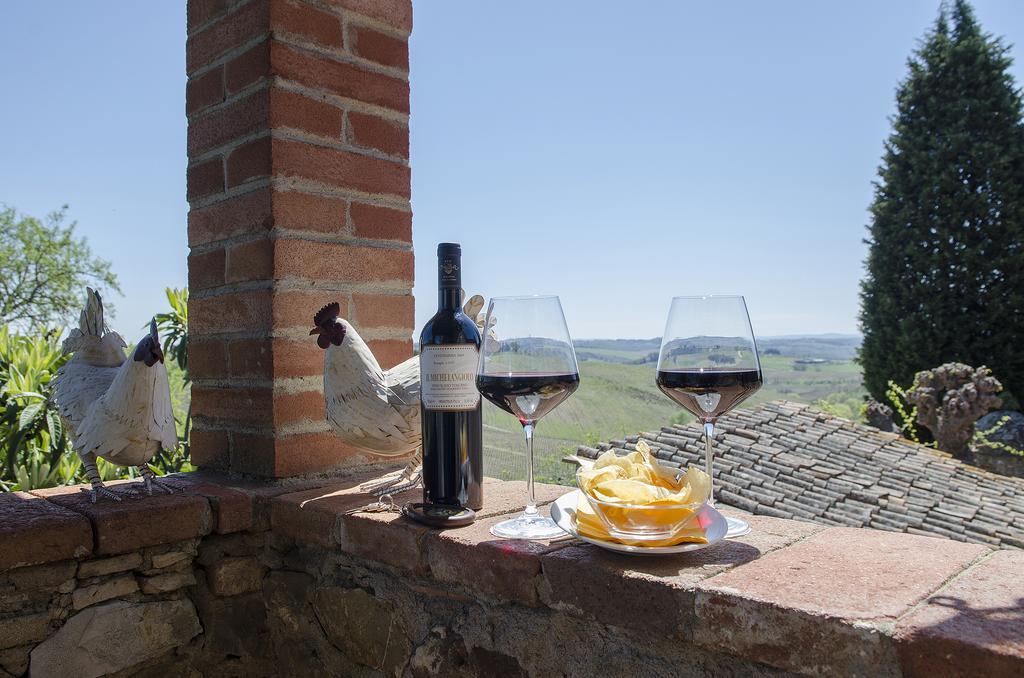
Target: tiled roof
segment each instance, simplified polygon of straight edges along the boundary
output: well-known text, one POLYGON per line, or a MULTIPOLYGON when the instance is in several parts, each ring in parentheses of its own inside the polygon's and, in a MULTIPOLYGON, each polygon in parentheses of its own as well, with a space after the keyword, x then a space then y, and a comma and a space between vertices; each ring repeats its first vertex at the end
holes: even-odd
MULTIPOLYGON (((823 412, 808 405, 778 401, 754 409, 733 411, 720 419, 715 440, 715 491, 717 501, 758 514, 824 523, 941 536, 963 541, 1024 548, 1024 480, 996 475, 961 462, 944 453, 823 412)), ((594 458, 608 448, 625 454, 641 436, 663 462, 674 465, 703 465, 704 444, 699 426, 676 425, 579 450, 579 456, 594 458)))

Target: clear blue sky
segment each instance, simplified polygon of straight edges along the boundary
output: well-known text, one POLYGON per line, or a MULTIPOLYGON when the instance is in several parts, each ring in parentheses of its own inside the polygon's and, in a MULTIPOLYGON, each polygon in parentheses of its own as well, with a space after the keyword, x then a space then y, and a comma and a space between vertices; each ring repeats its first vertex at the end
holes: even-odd
MULTIPOLYGON (((423 323, 435 306, 433 248, 441 239, 463 242, 467 289, 488 294, 558 293, 576 337, 648 337, 660 334, 671 295, 734 292, 747 295, 755 330, 761 335, 855 331, 870 189, 907 57, 937 15, 938 0, 837 2, 553 2, 419 1, 411 50, 414 239, 417 253, 417 323, 423 323)), ((124 289, 114 325, 130 335, 165 304, 162 287, 186 281, 184 63, 184 2, 12 2, 0 4, 0 63, 4 63, 4 104, 0 108, 0 201, 39 217, 64 203, 96 251, 113 262, 124 289)), ((1016 0, 976 0, 975 9, 985 29, 1024 46, 1024 4, 1016 0)), ((1020 84, 1024 64, 1013 69, 1020 84)))

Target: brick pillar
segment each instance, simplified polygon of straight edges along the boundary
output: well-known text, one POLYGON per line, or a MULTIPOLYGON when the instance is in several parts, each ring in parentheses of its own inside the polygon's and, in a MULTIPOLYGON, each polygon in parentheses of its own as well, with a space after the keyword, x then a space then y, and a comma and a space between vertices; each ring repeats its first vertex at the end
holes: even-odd
POLYGON ((190 319, 189 352, 193 409, 192 458, 196 465, 275 477, 315 472, 366 461, 335 438, 324 423, 322 385, 323 353, 308 334, 314 312, 327 302, 340 301, 343 315, 353 321, 385 368, 411 356, 413 262, 408 154, 408 38, 412 21, 411 0, 188 0, 187 83, 190 319))

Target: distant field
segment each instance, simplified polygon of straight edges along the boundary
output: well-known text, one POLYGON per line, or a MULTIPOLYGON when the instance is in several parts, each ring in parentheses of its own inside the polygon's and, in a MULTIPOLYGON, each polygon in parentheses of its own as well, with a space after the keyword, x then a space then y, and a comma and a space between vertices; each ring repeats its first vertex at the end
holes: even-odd
MULTIPOLYGON (((607 357, 580 360, 581 383, 576 393, 537 426, 535 441, 536 475, 548 482, 572 483, 570 469, 559 460, 581 444, 590 444, 646 430, 655 430, 669 423, 692 421, 692 417, 678 407, 658 390, 654 382, 655 364, 625 364, 619 361, 643 356, 652 349, 642 345, 632 350, 609 346, 604 341, 602 346, 579 346, 580 354, 604 353, 607 357)), ((822 364, 798 365, 795 360, 819 357, 816 347, 833 354, 841 350, 834 344, 814 338, 806 344, 810 350, 796 355, 762 355, 765 386, 743 405, 748 407, 776 399, 785 399, 808 403, 824 401, 840 416, 856 417, 863 394, 860 367, 848 359, 828 361, 822 364)), ((485 473, 496 477, 513 479, 525 477, 525 446, 520 425, 513 417, 485 402, 484 410, 485 442, 485 473)), ((786 338, 791 350, 799 350, 802 339, 786 338)))

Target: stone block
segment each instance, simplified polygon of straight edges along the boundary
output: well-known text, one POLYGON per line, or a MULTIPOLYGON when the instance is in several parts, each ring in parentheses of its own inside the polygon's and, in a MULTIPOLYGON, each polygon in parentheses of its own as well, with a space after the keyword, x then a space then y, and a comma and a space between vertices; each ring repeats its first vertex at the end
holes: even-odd
POLYGON ((260 590, 262 586, 262 580, 265 573, 265 568, 257 558, 226 558, 207 568, 207 579, 210 590, 217 596, 233 596, 260 590))
POLYGON ((85 561, 80 564, 78 570, 78 579, 84 579, 132 570, 141 567, 143 561, 141 553, 135 552, 109 558, 85 561))
POLYGON ((49 612, 41 612, 34 614, 28 614, 6 619, 0 619, 0 649, 6 649, 43 640, 49 634, 50 628, 51 616, 49 612))
POLYGON ((193 554, 182 551, 170 551, 165 553, 155 554, 151 557, 151 562, 153 569, 161 569, 176 565, 184 561, 192 558, 193 554))
POLYGON ((182 572, 175 572, 146 577, 141 579, 140 587, 142 592, 146 594, 162 594, 181 589, 195 584, 195 577, 191 571, 186 571, 182 572))
POLYGON ((88 520, 77 513, 25 492, 0 493, 0 571, 13 568, 87 556, 92 552, 93 546, 92 530, 88 520))
POLYGON ((115 598, 132 594, 140 589, 137 582, 133 575, 123 575, 92 585, 79 588, 72 593, 72 605, 75 610, 80 610, 91 605, 115 598))
POLYGON ((359 588, 321 587, 314 592, 312 602, 318 621, 323 627, 329 641, 341 650, 354 662, 380 671, 385 675, 396 675, 399 669, 405 664, 412 649, 412 644, 392 605, 359 588))
POLYGON ((136 666, 161 655, 169 650, 185 644, 202 631, 193 605, 188 599, 145 603, 111 602, 91 607, 71 617, 64 626, 38 646, 31 653, 32 676, 74 676, 78 678, 93 678, 136 666))
POLYGON ((1024 552, 1017 550, 1003 550, 982 561, 929 597, 926 602, 897 623, 896 636, 899 659, 905 676, 968 676, 1007 677, 1024 675, 1024 591, 1020 588, 1024 577, 1024 552))

